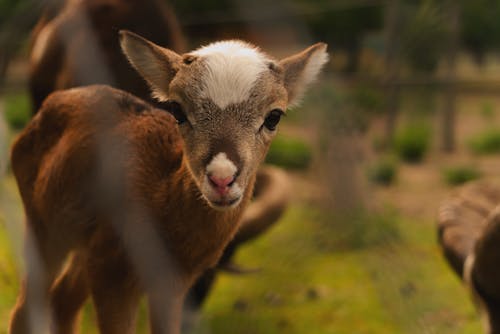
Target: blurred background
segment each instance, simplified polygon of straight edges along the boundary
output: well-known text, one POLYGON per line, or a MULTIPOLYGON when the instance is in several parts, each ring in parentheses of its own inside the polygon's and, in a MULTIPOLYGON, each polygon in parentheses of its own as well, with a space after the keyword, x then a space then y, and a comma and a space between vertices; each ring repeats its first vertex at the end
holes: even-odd
MULTIPOLYGON (((189 49, 220 39, 236 38, 250 41, 277 58, 292 54, 317 41, 328 42, 331 59, 319 81, 311 88, 302 105, 289 111, 269 152, 267 163, 277 165, 287 170, 293 191, 290 204, 282 219, 258 239, 239 248, 235 262, 261 270, 247 275, 220 274, 202 309, 194 333, 480 333, 480 320, 465 290, 447 265, 437 245, 436 212, 440 201, 462 183, 479 178, 499 178, 500 140, 500 0, 280 0, 169 0, 189 49)), ((0 333, 5 333, 10 310, 14 305, 22 270, 23 211, 8 163, 8 153, 11 142, 30 119, 32 113, 28 87, 30 33, 49 1, 35 0, 0 0, 0 218, 0 333)), ((94 317, 89 303, 85 310, 82 333, 95 333, 94 317)), ((146 331, 145 310, 140 319, 141 334, 146 331)))

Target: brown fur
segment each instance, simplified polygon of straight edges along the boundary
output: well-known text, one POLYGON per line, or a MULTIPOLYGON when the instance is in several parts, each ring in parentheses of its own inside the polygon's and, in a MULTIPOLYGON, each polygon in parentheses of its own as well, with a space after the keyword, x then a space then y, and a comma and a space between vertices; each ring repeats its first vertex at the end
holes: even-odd
POLYGON ((121 51, 116 34, 121 29, 130 29, 160 44, 177 51, 184 51, 185 43, 179 24, 172 10, 162 0, 66 0, 54 8, 49 8, 39 21, 33 33, 34 46, 44 28, 51 27, 48 42, 39 59, 32 59, 30 66, 30 89, 33 105, 33 112, 36 113, 42 102, 50 93, 56 90, 92 84, 107 84, 124 90, 152 103, 148 87, 144 80, 131 68, 121 51))
MULTIPOLYGON (((121 314, 119 322, 125 321, 124 315, 131 312, 122 302, 130 297, 130 308, 135 309, 143 285, 149 278, 141 278, 130 257, 134 257, 130 238, 141 236, 141 224, 150 222, 172 264, 176 283, 174 291, 180 304, 185 293, 195 278, 207 268, 215 265, 224 247, 235 233, 243 205, 231 211, 217 211, 210 208, 198 194, 198 190, 188 172, 182 149, 182 140, 172 117, 163 111, 156 109, 125 93, 105 86, 91 86, 55 93, 47 100, 39 113, 15 143, 12 152, 12 165, 26 210, 28 226, 45 267, 47 287, 52 286, 52 302, 55 309, 61 309, 73 314, 56 316, 56 328, 71 328, 77 312, 75 305, 82 305, 88 285, 95 302, 101 331, 107 333, 108 320, 104 317, 104 308, 110 308, 121 314), (104 137, 109 142, 114 142, 113 166, 101 166, 99 140, 104 137), (65 275, 52 285, 66 255, 73 250, 77 254, 65 275), (118 183, 104 179, 103 168, 113 168, 111 173, 119 179, 118 183), (120 298, 113 302, 107 294, 120 292, 120 298), (116 191, 107 190, 110 185, 122 187, 116 191), (77 273, 84 265, 85 279, 77 273), (146 215, 141 219, 128 218, 140 214, 146 215), (58 298, 62 290, 67 290, 63 298, 58 298), (61 302, 69 307, 60 307, 61 302)), ((26 293, 20 297, 11 325, 11 333, 22 333, 28 299, 26 293)), ((251 194, 250 189, 245 196, 245 205, 251 194)), ((123 323, 119 329, 126 330, 123 323)))
MULTIPOLYGON (((93 298, 101 333, 127 333, 134 330, 136 306, 143 291, 148 296, 152 333, 178 333, 183 300, 188 288, 203 271, 215 265, 225 247, 236 231, 240 217, 251 196, 258 166, 265 155, 277 128, 266 125, 267 117, 274 108, 286 109, 286 104, 295 96, 285 88, 295 86, 292 80, 299 80, 303 89, 317 74, 327 58, 326 45, 318 44, 292 61, 285 61, 279 76, 273 70, 260 75, 267 88, 243 101, 221 109, 206 101, 185 98, 184 94, 197 84, 196 65, 182 62, 183 57, 171 50, 164 49, 133 33, 122 31, 121 45, 129 60, 157 92, 168 98, 178 98, 177 104, 186 111, 187 120, 176 123, 164 110, 154 109, 138 99, 124 92, 104 86, 92 86, 54 93, 44 103, 40 112, 15 143, 12 153, 12 165, 24 203, 27 219, 27 277, 11 322, 11 333, 24 333, 45 328, 41 320, 48 318, 49 301, 53 310, 61 312, 53 316, 55 332, 74 327, 77 311, 85 297, 85 293, 76 293, 71 289, 89 290, 93 298), (222 152, 235 156, 239 166, 233 170, 226 168, 233 163, 224 157, 218 171, 234 173, 226 195, 216 193, 215 186, 209 182, 211 164, 222 152), (74 258, 61 278, 53 285, 69 252, 74 252, 74 258), (66 314, 60 310, 76 310, 66 314)), ((212 87, 220 90, 223 85, 212 87)))
POLYGON ((500 334, 500 271, 499 267, 500 255, 499 249, 500 241, 500 210, 498 206, 500 202, 500 183, 480 181, 470 183, 461 188, 441 204, 438 218, 439 236, 439 241, 445 256, 451 266, 459 276, 464 280, 480 310, 485 317, 485 332, 489 334, 500 334))
MULTIPOLYGON (((31 92, 34 103, 34 108, 38 108, 45 97, 54 90, 71 88, 74 82, 79 82, 77 78, 70 78, 66 72, 75 74, 81 71, 70 66, 80 66, 84 64, 63 59, 71 54, 71 49, 80 47, 79 43, 71 39, 62 47, 60 37, 61 29, 69 25, 74 18, 78 16, 78 11, 83 11, 93 15, 103 11, 97 8, 106 6, 106 1, 69 2, 64 0, 50 1, 32 34, 32 41, 34 45, 43 28, 50 24, 54 24, 54 33, 50 36, 50 41, 39 63, 32 62, 31 81, 31 92), (65 80, 55 80, 58 78, 68 78, 65 80), (77 8, 70 10, 69 5, 77 8), (66 1, 68 7, 63 10, 66 1)), ((128 27, 132 29, 133 23, 140 19, 141 25, 135 24, 134 30, 149 37, 149 38, 175 50, 182 50, 185 46, 176 18, 170 10, 149 10, 155 6, 155 1, 140 1, 141 5, 140 11, 148 11, 147 15, 138 16, 135 10, 120 11, 120 5, 124 1, 109 2, 105 17, 101 14, 100 18, 90 19, 99 22, 93 30, 98 40, 109 41, 109 36, 115 29, 128 27), (170 37, 165 33, 160 24, 154 22, 160 22, 169 27, 170 37), (123 23, 118 25, 117 18, 123 23)), ((258 171, 257 178, 256 193, 248 211, 242 219, 242 223, 245 227, 229 245, 227 253, 222 257, 224 261, 219 265, 225 268, 233 266, 230 261, 238 246, 262 233, 278 220, 287 203, 287 196, 284 177, 272 169, 263 169, 258 171), (275 196, 276 190, 280 190, 281 198, 275 196)), ((128 75, 115 76, 115 80, 112 84, 151 102, 149 92, 145 91, 145 81, 134 72, 128 64, 123 69, 123 62, 118 62, 114 72, 126 73, 128 75), (129 82, 118 82, 118 80, 126 80, 129 82)), ((214 278, 213 269, 204 277, 200 278, 200 283, 194 287, 195 292, 190 295, 190 306, 200 306, 208 292, 207 286, 211 285, 214 278), (210 280, 210 284, 205 283, 210 280)), ((117 49, 117 43, 101 43, 102 49, 111 48, 103 53, 112 56, 115 60, 122 51, 117 49)), ((87 77, 88 83, 99 83, 99 76, 93 70, 87 77), (95 75, 94 79, 90 75, 95 75)), ((76 29, 79 35, 85 36, 89 32, 81 31, 86 27, 80 23, 76 29)), ((192 61, 196 60, 186 56, 186 60, 192 61)), ((79 52, 85 51, 80 48, 79 52)))

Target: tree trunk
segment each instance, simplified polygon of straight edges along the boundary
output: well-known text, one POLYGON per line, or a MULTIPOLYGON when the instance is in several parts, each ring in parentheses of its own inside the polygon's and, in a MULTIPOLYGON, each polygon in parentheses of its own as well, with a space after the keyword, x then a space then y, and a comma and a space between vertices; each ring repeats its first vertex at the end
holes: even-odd
POLYGON ((387 113, 385 135, 385 145, 386 147, 390 146, 393 140, 395 131, 397 118, 399 111, 399 96, 400 90, 397 83, 399 72, 399 60, 400 38, 399 33, 400 29, 399 18, 399 0, 389 0, 386 5, 385 30, 386 51, 384 59, 385 75, 383 80, 384 82, 387 105, 387 113))

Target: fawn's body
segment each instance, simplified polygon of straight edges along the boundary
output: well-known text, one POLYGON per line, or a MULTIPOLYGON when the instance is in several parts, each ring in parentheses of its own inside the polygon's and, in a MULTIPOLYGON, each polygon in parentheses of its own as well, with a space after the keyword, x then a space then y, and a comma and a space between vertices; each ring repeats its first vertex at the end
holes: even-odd
POLYGON ((90 86, 53 93, 44 103, 40 111, 16 141, 12 151, 12 165, 24 204, 27 221, 27 270, 25 282, 11 321, 10 333, 44 333, 50 326, 55 333, 72 333, 76 325, 78 311, 88 295, 92 296, 101 333, 134 333, 137 304, 142 293, 147 295, 152 333, 178 333, 183 301, 188 289, 202 272, 215 265, 237 229, 240 218, 251 197, 258 169, 276 132, 278 122, 287 106, 296 102, 327 60, 326 45, 318 43, 295 55, 277 62, 249 44, 238 41, 226 41, 211 44, 183 56, 154 44, 135 34, 124 31, 121 35, 121 46, 132 65, 146 80, 159 100, 165 101, 167 110, 156 109, 125 92, 105 86, 90 86), (67 267, 62 266, 71 251, 74 255, 67 267))

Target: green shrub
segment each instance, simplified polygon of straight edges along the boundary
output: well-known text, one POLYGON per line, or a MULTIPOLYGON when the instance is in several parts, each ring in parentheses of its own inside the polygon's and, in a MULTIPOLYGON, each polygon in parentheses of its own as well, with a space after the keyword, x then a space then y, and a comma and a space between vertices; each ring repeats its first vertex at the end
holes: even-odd
POLYGON ((311 148, 304 141, 294 138, 279 136, 273 140, 266 159, 266 162, 287 168, 301 170, 306 169, 309 165, 312 159, 312 155, 311 148))
POLYGON ((483 102, 481 106, 481 108, 480 113, 483 118, 488 121, 491 121, 494 117, 495 112, 493 104, 489 102, 483 102))
POLYGON ((430 127, 426 124, 414 124, 416 125, 409 126, 397 133, 394 139, 394 149, 398 157, 404 161, 414 163, 420 162, 423 158, 429 147, 431 134, 430 127))
POLYGON ((354 105, 364 111, 369 112, 379 113, 383 111, 385 107, 385 97, 381 91, 373 87, 366 85, 357 85, 354 89, 350 97, 354 105))
POLYGON ((460 166, 456 167, 448 168, 443 171, 443 176, 446 183, 450 185, 459 185, 467 182, 473 180, 478 179, 481 175, 480 171, 474 167, 470 166, 460 166))
POLYGON ((5 112, 4 116, 6 121, 12 129, 18 130, 23 128, 29 121, 31 117, 31 106, 30 101, 28 95, 24 94, 5 95, 5 112))
POLYGON ((397 171, 397 167, 395 162, 391 159, 385 159, 381 160, 377 162, 368 169, 368 176, 370 180, 374 183, 382 185, 389 185, 393 183, 396 177, 397 171))
POLYGON ((500 129, 493 129, 485 132, 481 133, 474 137, 469 140, 469 146, 471 150, 475 153, 480 154, 489 154, 496 153, 500 152, 500 129))
POLYGON ((405 27, 401 30, 402 36, 402 54, 412 69, 421 72, 429 73, 434 71, 437 67, 439 60, 444 52, 445 40, 449 37, 449 33, 446 28, 446 19, 443 15, 438 5, 432 1, 420 1, 417 10, 406 20, 405 27))

